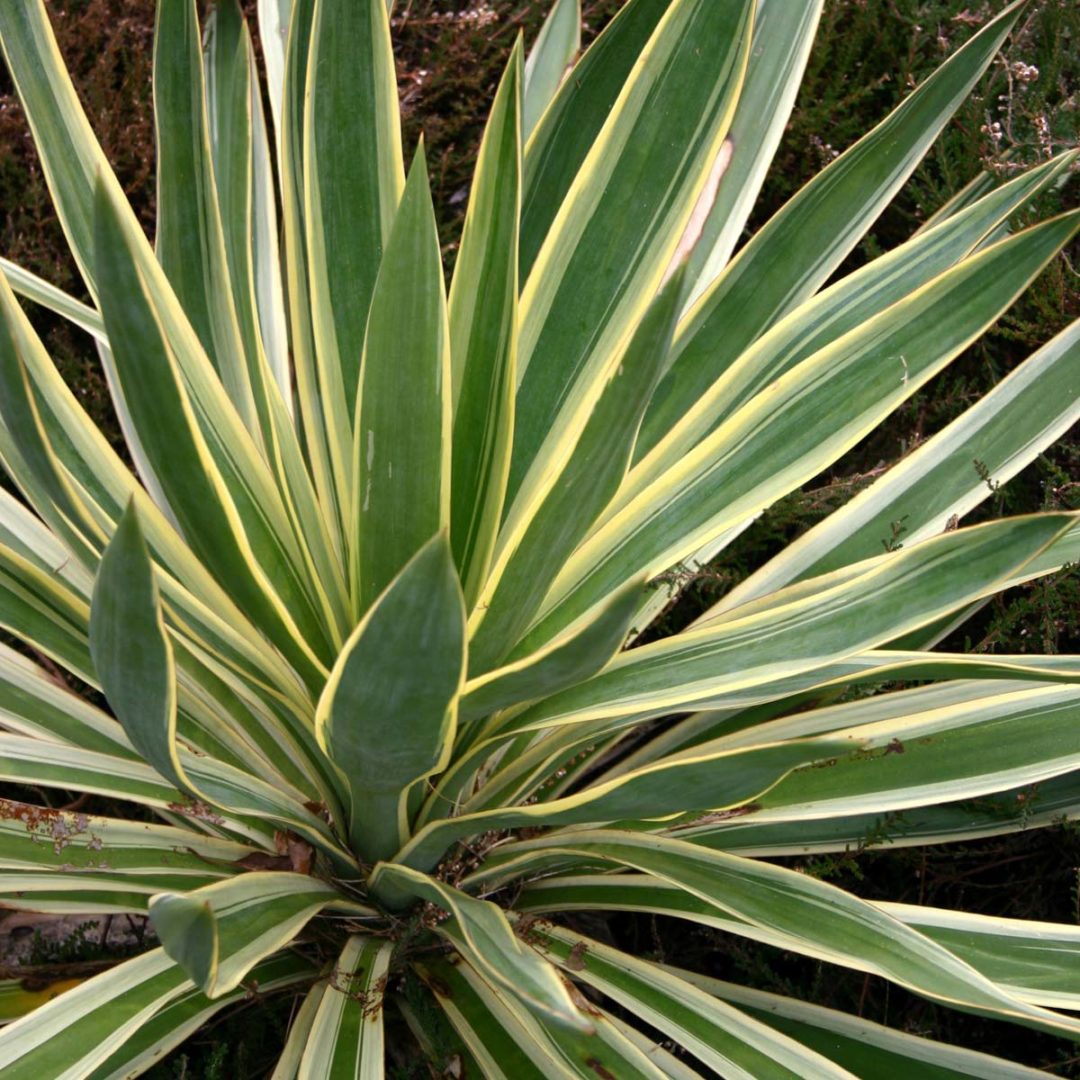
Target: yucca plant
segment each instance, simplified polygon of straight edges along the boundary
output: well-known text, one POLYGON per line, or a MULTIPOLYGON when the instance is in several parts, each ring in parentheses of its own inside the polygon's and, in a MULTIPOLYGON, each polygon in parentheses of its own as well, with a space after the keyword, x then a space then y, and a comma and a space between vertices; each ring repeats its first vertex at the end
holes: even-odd
MULTIPOLYGON (((400 1070, 452 1077, 1020 1077, 1042 1072, 627 954, 583 935, 578 911, 660 913, 888 979, 936 1002, 1072 1039, 1080 1032, 1080 929, 863 900, 773 857, 973 838, 1080 816, 1080 657, 952 654, 932 647, 996 591, 1056 571, 1080 553, 1078 516, 1055 512, 957 528, 957 523, 1080 415, 1080 323, 1053 339, 965 414, 725 596, 686 630, 631 648, 692 565, 716 558, 767 507, 833 463, 988 328, 1080 228, 1080 211, 1011 234, 1013 215, 1075 169, 1069 152, 974 199, 959 197, 902 246, 829 283, 993 59, 1025 5, 1008 4, 868 135, 823 170, 731 258, 789 113, 822 0, 631 0, 577 63, 579 3, 559 0, 526 62, 516 46, 493 104, 447 299, 422 145, 405 177, 387 4, 382 0, 260 0, 261 73, 237 1, 220 0, 201 30, 194 0, 158 0, 154 94, 158 141, 157 248, 149 245, 92 133, 56 48, 42 0, 0 4, 0 39, 92 307, 5 263, 0 278, 0 455, 19 496, 0 491, 0 622, 24 647, 0 646, 0 905, 46 913, 147 915, 160 946, 71 987, 0 1032, 4 1080, 137 1076, 221 1010, 255 995, 290 994, 297 1004, 274 1078, 382 1077, 388 1053, 400 1070), (133 467, 112 449, 60 379, 15 294, 64 314, 95 338, 133 467)), ((7 1014, 49 994, 7 986, 7 1014)))

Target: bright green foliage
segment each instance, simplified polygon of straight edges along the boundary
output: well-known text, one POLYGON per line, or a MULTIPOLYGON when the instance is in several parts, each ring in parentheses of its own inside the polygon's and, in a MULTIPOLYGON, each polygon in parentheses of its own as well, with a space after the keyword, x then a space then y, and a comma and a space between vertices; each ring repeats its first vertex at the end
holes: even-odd
POLYGON ((266 0, 257 6, 266 70, 260 73, 238 0, 219 0, 201 28, 194 0, 159 0, 154 101, 159 165, 157 250, 149 245, 88 125, 55 46, 42 0, 0 4, 0 38, 91 305, 82 305, 17 268, 0 274, 0 458, 21 499, 0 491, 0 623, 29 653, 0 646, 0 783, 92 795, 91 814, 0 800, 0 904, 38 912, 147 915, 161 946, 51 995, 6 986, 0 1069, 6 1079, 134 1077, 251 989, 297 998, 274 1080, 383 1077, 387 1056, 437 1075, 517 1078, 1031 1076, 1028 1068, 624 954, 560 920, 572 911, 661 913, 890 980, 931 1001, 1069 1038, 1080 1037, 1080 940, 1074 928, 864 900, 766 857, 841 852, 862 842, 941 843, 1080 816, 1080 657, 962 656, 933 647, 999 590, 1054 573, 1080 557, 1078 516, 1051 513, 963 527, 960 521, 1080 417, 1080 323, 1050 341, 973 408, 743 582, 687 630, 629 649, 669 598, 648 584, 722 552, 761 512, 834 463, 990 327, 1080 229, 1076 210, 1010 235, 1009 222, 1077 164, 1069 153, 948 208, 908 242, 847 276, 833 278, 996 55, 1025 6, 1009 3, 867 136, 838 157, 739 249, 740 238, 795 96, 821 11, 821 0, 630 0, 580 60, 578 0, 559 0, 528 58, 514 46, 481 150, 453 280, 446 284, 422 145, 405 173, 386 0, 266 0), (96 338, 135 472, 112 451, 59 376, 14 294, 48 306, 96 338), (979 797, 1043 784, 1042 802, 1021 815, 977 810, 979 797), (104 694, 109 712, 57 684, 46 666, 104 694))

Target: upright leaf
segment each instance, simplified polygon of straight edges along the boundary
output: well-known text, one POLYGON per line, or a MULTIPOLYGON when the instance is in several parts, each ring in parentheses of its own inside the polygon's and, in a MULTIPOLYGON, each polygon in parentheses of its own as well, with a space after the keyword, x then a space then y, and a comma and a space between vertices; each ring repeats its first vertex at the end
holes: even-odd
POLYGON ((383 0, 314 0, 306 69, 303 164, 309 303, 316 350, 318 387, 333 467, 341 490, 348 490, 352 425, 358 399, 366 326, 382 258, 402 192, 403 170, 396 81, 387 10, 383 0))
POLYGON ((954 111, 960 105, 992 60, 1020 14, 1026 0, 1015 0, 933 73, 883 121, 808 183, 755 235, 702 298, 679 333, 678 353, 646 416, 638 456, 643 456, 688 410, 716 377, 759 335, 826 281, 908 178, 954 111))
POLYGON ((366 608, 389 584, 413 553, 450 522, 451 409, 452 385, 445 291, 438 238, 422 144, 415 158, 374 289, 363 352, 353 451, 355 486, 353 498, 353 592, 360 609, 366 608))
POLYGON ((480 152, 449 300, 454 415, 452 475, 451 538, 468 605, 472 606, 488 569, 500 521, 511 453, 516 372, 518 277, 518 245, 521 175, 521 50, 517 45, 494 102, 480 152))
POLYGON ((274 128, 280 142, 282 129, 282 113, 284 109, 285 83, 285 63, 286 47, 294 0, 258 0, 257 11, 259 34, 262 46, 266 71, 267 91, 274 128))
POLYGON ((526 63, 524 73, 524 138, 528 139, 558 89, 581 46, 581 0, 556 0, 549 13, 526 63))
POLYGON ((156 9, 154 61, 154 93, 157 134, 157 218, 156 241, 158 258, 205 351, 212 360, 231 399, 249 430, 257 436, 259 429, 250 371, 234 300, 235 294, 227 257, 209 136, 198 19, 194 0, 161 0, 156 9))
POLYGON ((553 468, 566 459, 567 445, 595 403, 617 355, 663 279, 723 145, 747 64, 754 0, 674 0, 631 75, 584 162, 530 272, 522 293, 519 382, 510 483, 511 515, 526 514, 551 485, 553 468))
POLYGON ((823 0, 809 0, 805 3, 763 2, 758 3, 747 75, 729 131, 733 154, 688 267, 688 305, 697 299, 722 271, 741 236, 787 124, 807 62, 823 6, 823 0))
POLYGON ((651 36, 673 0, 628 0, 574 67, 573 77, 564 80, 526 147, 521 238, 521 278, 526 278, 581 166, 602 129, 629 76, 651 36))
POLYGON ((680 268, 649 306, 613 370, 564 467, 531 518, 522 522, 516 535, 505 536, 471 624, 470 675, 479 676, 511 652, 536 613, 555 577, 618 489, 629 465, 642 416, 665 363, 683 295, 684 269, 680 268))
POLYGON ((178 377, 173 354, 113 202, 105 185, 100 185, 96 207, 96 264, 102 287, 102 308, 114 353, 120 388, 139 432, 139 437, 186 540, 246 613, 259 625, 307 679, 317 683, 321 664, 310 643, 330 652, 319 619, 296 576, 297 566, 279 550, 285 540, 254 507, 244 523, 215 463, 187 394, 178 377), (261 530, 258 546, 253 545, 243 525, 261 530))
POLYGON ((152 566, 133 506, 128 508, 100 562, 91 607, 90 645, 95 666, 110 705, 140 757, 181 790, 189 789, 176 750, 176 683, 172 649, 162 620, 160 600, 152 566))
POLYGON ((316 729, 321 744, 345 777, 351 797, 350 836, 355 849, 368 861, 392 857, 408 836, 407 794, 411 785, 446 766, 456 725, 456 707, 465 665, 465 629, 463 600, 444 533, 431 540, 406 566, 360 622, 336 662, 317 708, 316 729))

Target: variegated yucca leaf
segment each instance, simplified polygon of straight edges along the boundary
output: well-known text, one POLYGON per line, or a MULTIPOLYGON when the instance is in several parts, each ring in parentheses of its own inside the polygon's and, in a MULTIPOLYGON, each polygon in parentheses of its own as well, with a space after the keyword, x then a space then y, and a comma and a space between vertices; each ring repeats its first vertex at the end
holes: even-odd
POLYGON ((482 142, 454 274, 444 273, 423 145, 402 147, 388 0, 259 0, 253 27, 236 1, 158 0, 153 104, 158 146, 157 230, 149 243, 92 131, 53 38, 44 0, 0 4, 0 40, 89 303, 0 259, 0 458, 11 485, 0 493, 0 627, 22 647, 0 650, 0 906, 27 913, 148 919, 150 950, 92 973, 64 971, 49 985, 0 984, 0 1076, 17 1080, 135 1077, 234 1003, 281 993, 294 1004, 273 1080, 381 1078, 391 1057, 439 1075, 520 1078, 1036 1076, 1029 1068, 618 951, 564 913, 623 911, 668 916, 892 981, 934 1002, 1075 1040, 1080 1034, 1080 937, 1074 927, 860 899, 774 858, 960 840, 1080 817, 1080 656, 960 654, 933 647, 994 594, 1080 561, 1080 516, 1054 512, 968 525, 961 520, 1080 418, 1080 322, 1046 343, 963 415, 744 580, 687 629, 664 636, 653 623, 681 564, 716 557, 769 506, 824 471, 980 337, 1080 231, 1080 210, 1016 230, 1017 215, 1078 168, 1069 151, 1001 184, 974 184, 908 240, 849 274, 836 273, 992 62, 1026 5, 1007 2, 870 133, 835 159, 741 247, 739 242, 793 104, 823 0, 630 0, 581 56, 581 0, 557 0, 536 42, 512 48, 482 142), (129 456, 118 456, 59 375, 19 298, 70 320, 99 352, 129 456), (882 541, 903 520, 903 548, 882 541))

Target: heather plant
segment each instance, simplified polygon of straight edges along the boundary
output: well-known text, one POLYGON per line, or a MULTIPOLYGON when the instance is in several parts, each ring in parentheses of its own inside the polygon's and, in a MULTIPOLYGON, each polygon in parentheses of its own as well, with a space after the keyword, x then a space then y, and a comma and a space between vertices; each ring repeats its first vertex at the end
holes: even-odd
POLYGON ((422 141, 407 171, 385 0, 266 0, 258 5, 261 69, 238 3, 222 0, 201 24, 192 0, 159 0, 154 48, 158 220, 151 247, 81 109, 40 0, 0 8, 0 41, 91 305, 8 263, 0 276, 0 458, 20 497, 0 492, 0 624, 24 646, 0 649, 0 904, 47 914, 146 917, 159 944, 51 997, 8 984, 0 1067, 9 1078, 137 1076, 228 1007, 279 993, 297 1001, 274 1077, 375 1077, 419 1059, 441 1075, 507 1077, 880 1076, 915 1070, 978 1078, 1041 1075, 1023 1066, 614 949, 581 913, 657 913, 890 980, 939 1004, 1075 1039, 1077 928, 864 899, 829 882, 828 858, 866 842, 913 846, 998 834, 1080 816, 1080 659, 1067 655, 954 653, 936 646, 1001 589, 1051 576, 1078 558, 1078 515, 1054 512, 963 522, 1077 419, 1080 324, 1069 325, 951 424, 730 590, 685 630, 656 632, 656 615, 766 509, 836 462, 985 332, 1078 232, 1080 211, 1013 228, 1039 194, 1062 185, 1078 155, 1066 151, 949 206, 907 240, 847 274, 836 273, 991 63, 1027 5, 1006 5, 873 129, 803 186, 735 253, 806 65, 822 5, 746 0, 630 0, 579 59, 579 4, 558 0, 529 56, 514 46, 488 121, 448 291, 422 141), (16 295, 60 313, 95 339, 132 467, 108 444, 59 375, 16 295), (796 854, 820 859, 814 874, 775 861, 796 854))

